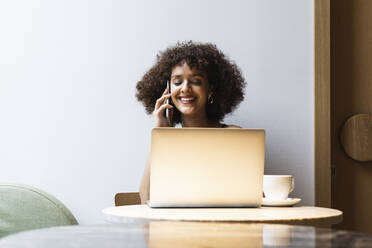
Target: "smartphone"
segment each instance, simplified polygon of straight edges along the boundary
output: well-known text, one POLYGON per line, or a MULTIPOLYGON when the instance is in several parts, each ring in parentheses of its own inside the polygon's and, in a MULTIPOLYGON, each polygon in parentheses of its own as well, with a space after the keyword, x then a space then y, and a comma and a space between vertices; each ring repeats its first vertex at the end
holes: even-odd
MULTIPOLYGON (((171 123, 170 116, 170 109, 166 108, 165 113, 166 118, 169 119, 169 123, 171 123)), ((167 84, 168 94, 172 93, 171 92, 171 89, 170 82, 171 81, 167 80, 167 84)), ((172 101, 170 97, 169 99, 166 100, 166 103, 172 105, 172 101)))

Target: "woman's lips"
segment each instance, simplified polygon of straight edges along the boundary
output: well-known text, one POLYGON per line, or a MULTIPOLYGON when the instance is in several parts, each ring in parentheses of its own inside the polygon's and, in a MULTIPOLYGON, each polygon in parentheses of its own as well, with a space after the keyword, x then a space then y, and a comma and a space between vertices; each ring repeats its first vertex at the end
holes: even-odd
POLYGON ((195 101, 196 97, 188 96, 182 96, 184 97, 179 97, 180 102, 183 104, 189 104, 195 101))

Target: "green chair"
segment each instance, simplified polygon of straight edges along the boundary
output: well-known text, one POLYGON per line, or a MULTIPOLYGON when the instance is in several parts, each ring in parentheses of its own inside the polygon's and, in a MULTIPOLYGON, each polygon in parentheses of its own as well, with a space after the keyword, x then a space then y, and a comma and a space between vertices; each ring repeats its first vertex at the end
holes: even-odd
POLYGON ((21 231, 55 226, 70 225, 74 225, 78 224, 75 218, 69 210, 58 200, 52 196, 38 189, 26 185, 14 184, 0 184, 0 237, 21 231))

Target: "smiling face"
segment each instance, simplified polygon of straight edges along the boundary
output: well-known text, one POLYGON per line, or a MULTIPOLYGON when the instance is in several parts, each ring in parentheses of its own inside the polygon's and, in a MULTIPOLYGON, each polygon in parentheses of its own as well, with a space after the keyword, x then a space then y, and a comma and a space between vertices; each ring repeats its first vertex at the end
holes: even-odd
POLYGON ((195 117, 206 118, 206 111, 205 109, 208 97, 211 94, 207 76, 205 73, 195 68, 191 69, 186 62, 181 65, 175 66, 172 71, 171 76, 171 84, 172 100, 175 107, 179 110, 182 115, 186 116, 195 117))

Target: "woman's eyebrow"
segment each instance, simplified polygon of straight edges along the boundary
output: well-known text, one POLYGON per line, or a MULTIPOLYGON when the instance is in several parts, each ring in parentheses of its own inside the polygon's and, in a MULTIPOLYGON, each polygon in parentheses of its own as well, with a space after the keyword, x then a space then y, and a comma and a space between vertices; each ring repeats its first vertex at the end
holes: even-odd
POLYGON ((183 75, 175 74, 177 75, 172 75, 171 78, 179 78, 183 75))
POLYGON ((195 76, 204 77, 204 75, 200 73, 194 73, 196 74, 193 74, 190 76, 197 77, 195 76))
MULTIPOLYGON (((195 73, 190 75, 192 76, 190 77, 198 77, 198 76, 203 78, 206 76, 204 74, 200 73, 195 73)), ((172 75, 171 78, 180 78, 184 75, 180 74, 174 74, 176 75, 172 75)))

